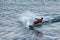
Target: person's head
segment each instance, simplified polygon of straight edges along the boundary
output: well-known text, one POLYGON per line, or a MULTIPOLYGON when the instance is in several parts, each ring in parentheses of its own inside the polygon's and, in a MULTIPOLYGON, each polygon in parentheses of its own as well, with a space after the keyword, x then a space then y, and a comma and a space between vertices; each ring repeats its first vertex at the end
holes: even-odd
POLYGON ((43 19, 43 17, 40 18, 43 19))

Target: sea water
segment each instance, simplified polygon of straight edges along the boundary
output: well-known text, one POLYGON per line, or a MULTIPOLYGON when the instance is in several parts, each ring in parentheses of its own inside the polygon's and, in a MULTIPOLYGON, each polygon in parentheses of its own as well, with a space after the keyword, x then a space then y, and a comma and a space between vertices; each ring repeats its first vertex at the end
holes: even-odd
POLYGON ((0 0, 0 40, 60 40, 60 0, 0 0), (28 21, 31 17, 31 20, 35 18, 37 18, 35 17, 39 18, 43 17, 43 21, 44 21, 41 26, 35 28, 37 29, 37 30, 42 32, 43 35, 41 36, 36 36, 36 32, 35 32, 31 30, 30 30, 24 26, 27 22, 27 19, 28 21))

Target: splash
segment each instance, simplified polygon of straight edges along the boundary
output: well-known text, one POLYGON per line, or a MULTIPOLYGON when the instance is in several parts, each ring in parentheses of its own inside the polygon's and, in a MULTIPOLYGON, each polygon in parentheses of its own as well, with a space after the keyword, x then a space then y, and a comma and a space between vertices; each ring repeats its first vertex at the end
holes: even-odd
MULTIPOLYGON (((33 22, 34 19, 35 21, 35 18, 39 17, 34 13, 32 13, 28 11, 27 11, 22 14, 20 14, 20 21, 25 24, 28 20, 29 21, 33 22)), ((28 22, 27 24, 29 25, 28 22)))

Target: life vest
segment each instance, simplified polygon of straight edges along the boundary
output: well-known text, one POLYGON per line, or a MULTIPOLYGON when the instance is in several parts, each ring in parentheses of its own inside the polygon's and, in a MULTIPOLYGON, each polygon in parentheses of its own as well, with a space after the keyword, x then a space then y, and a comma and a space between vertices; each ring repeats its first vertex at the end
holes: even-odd
POLYGON ((42 21, 42 19, 38 19, 33 23, 36 24, 43 22, 42 21))

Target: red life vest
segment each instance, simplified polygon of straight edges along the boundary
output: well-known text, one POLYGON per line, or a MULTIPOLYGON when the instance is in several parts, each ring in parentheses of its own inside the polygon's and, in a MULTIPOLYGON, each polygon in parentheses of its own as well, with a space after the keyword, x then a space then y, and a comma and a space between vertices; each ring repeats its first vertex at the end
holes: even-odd
POLYGON ((36 24, 41 23, 43 19, 38 19, 33 23, 36 24))

